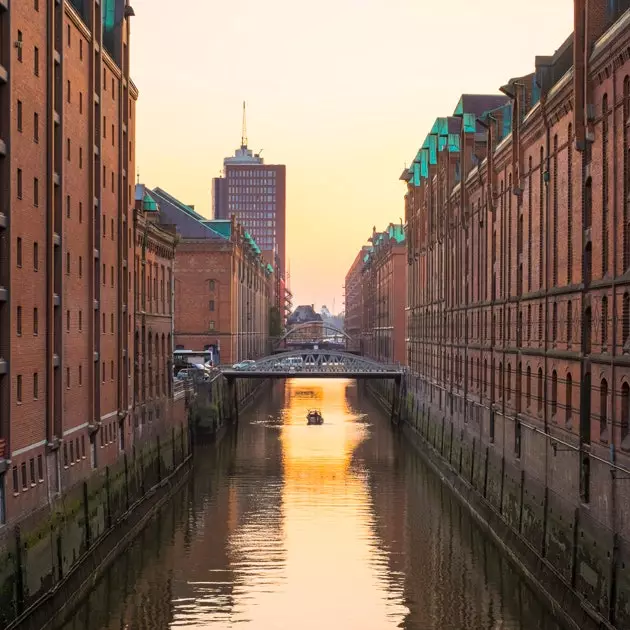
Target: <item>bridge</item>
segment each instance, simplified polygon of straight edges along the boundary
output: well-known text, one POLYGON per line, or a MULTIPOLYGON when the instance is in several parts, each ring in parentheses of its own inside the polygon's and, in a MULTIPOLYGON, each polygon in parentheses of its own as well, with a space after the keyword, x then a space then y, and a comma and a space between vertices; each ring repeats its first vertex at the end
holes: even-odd
POLYGON ((273 352, 278 353, 293 349, 311 349, 338 350, 352 352, 358 351, 359 345, 346 331, 326 322, 317 321, 302 323, 292 326, 284 335, 273 340, 273 352))
POLYGON ((227 380, 228 390, 228 410, 231 418, 238 420, 238 398, 235 384, 237 379, 267 379, 312 378, 361 379, 392 379, 395 384, 392 408, 392 420, 396 421, 399 411, 401 386, 404 372, 400 365, 385 364, 348 352, 324 350, 300 350, 284 352, 264 357, 252 362, 237 364, 237 367, 223 368, 222 373, 227 380))

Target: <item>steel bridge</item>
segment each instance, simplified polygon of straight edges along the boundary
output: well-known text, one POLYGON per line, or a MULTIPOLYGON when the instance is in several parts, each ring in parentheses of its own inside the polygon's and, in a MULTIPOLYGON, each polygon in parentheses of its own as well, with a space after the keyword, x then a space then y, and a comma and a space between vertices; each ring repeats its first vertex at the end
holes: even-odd
POLYGON ((273 349, 275 353, 293 349, 313 349, 317 347, 322 349, 347 351, 352 350, 358 350, 359 344, 345 331, 329 323, 317 321, 318 322, 305 322, 292 326, 284 335, 273 340, 273 349))
POLYGON ((247 364, 237 364, 238 367, 222 368, 222 374, 227 379, 228 389, 228 407, 231 418, 238 419, 238 400, 235 383, 237 379, 266 379, 311 378, 363 379, 389 379, 395 381, 394 396, 392 407, 392 420, 397 421, 400 403, 400 391, 404 373, 400 365, 385 364, 348 352, 321 350, 301 350, 270 355, 247 364))

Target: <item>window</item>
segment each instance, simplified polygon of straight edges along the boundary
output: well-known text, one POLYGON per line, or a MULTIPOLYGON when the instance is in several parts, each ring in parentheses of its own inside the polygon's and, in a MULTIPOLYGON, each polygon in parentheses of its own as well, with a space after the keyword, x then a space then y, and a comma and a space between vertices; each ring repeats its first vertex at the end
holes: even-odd
POLYGON ((28 487, 27 472, 26 462, 22 462, 21 467, 22 490, 27 490, 28 487))
POLYGON ((23 35, 21 30, 18 30, 17 37, 17 58, 18 62, 22 62, 23 60, 23 54, 22 50, 23 44, 23 35))
POLYGON ((78 319, 78 325, 79 331, 82 331, 82 310, 79 310, 78 319))
POLYGON ((542 368, 539 368, 538 371, 538 387, 537 385, 538 390, 537 394, 538 404, 538 412, 541 413, 543 406, 543 375, 542 368))
POLYGON ((17 375, 16 384, 16 399, 19 405, 20 404, 22 403, 22 375, 17 375))
POLYGON ((67 310, 67 317, 66 315, 67 323, 67 330, 69 333, 71 326, 71 317, 70 310, 67 310))
POLYGON ((630 385, 626 382, 622 383, 621 398, 621 437, 622 443, 627 439, 630 432, 630 385))
POLYGON ((102 220, 102 233, 103 231, 102 237, 105 238, 106 236, 106 217, 107 216, 103 215, 102 220))
POLYGON ((43 457, 40 453, 37 458, 37 464, 38 480, 42 483, 44 479, 43 472, 43 457))
POLYGON ((82 212, 82 202, 79 202, 79 222, 82 223, 82 217, 83 219, 82 212))
POLYGON ((557 372, 554 370, 552 373, 551 399, 551 413, 553 418, 555 418, 557 411, 557 393, 558 381, 557 372))
POLYGON ((23 120, 22 101, 18 100, 17 103, 17 128, 19 132, 22 132, 23 122, 23 120))
POLYGON ((83 165, 83 156, 82 147, 79 147, 79 168, 82 169, 83 165))
POLYGON ((71 161, 71 139, 69 138, 67 138, 67 161, 71 161))
POLYGON ((111 219, 110 234, 111 240, 113 241, 115 237, 115 228, 114 219, 111 219))
POLYGON ((34 336, 38 336, 38 308, 35 307, 33 310, 33 332, 34 336))
POLYGON ((82 386, 82 365, 79 365, 78 368, 78 382, 79 386, 82 386))
POLYGON ((16 261, 17 267, 22 267, 22 241, 21 237, 17 237, 16 254, 16 261))
POLYGON ((111 127, 111 134, 112 146, 116 145, 115 144, 115 131, 114 124, 112 124, 111 127))
POLYGON ((17 197, 18 199, 22 199, 23 194, 22 183, 23 185, 22 178, 22 170, 18 168, 17 171, 17 197))
POLYGON ((79 55, 81 61, 83 58, 83 41, 81 38, 79 41, 79 55))
POLYGON ((602 299, 602 308, 601 337, 602 351, 604 351, 607 345, 608 321, 608 304, 607 297, 604 296, 602 299))
POLYGON ((78 268, 79 272, 79 276, 81 279, 82 275, 82 258, 83 257, 79 256, 78 268))
POLYGON ((215 280, 210 280, 209 283, 209 289, 210 291, 214 291, 215 289, 215 280))
POLYGON ((33 397, 36 401, 38 398, 39 389, 38 384, 38 374, 36 371, 33 375, 33 397))
POLYGON ((21 306, 17 306, 16 327, 17 335, 20 336, 22 335, 22 308, 21 306))
POLYGON ((600 440, 604 441, 608 439, 607 429, 608 411, 608 385, 606 379, 602 379, 600 386, 600 440))
POLYGON ((110 316, 110 331, 112 335, 114 332, 114 315, 113 312, 110 316))
POLYGON ((215 322, 214 320, 210 320, 209 325, 209 329, 210 331, 214 331, 215 329, 215 322))
POLYGON ((30 457, 29 464, 30 480, 31 486, 34 486, 36 481, 35 478, 35 459, 30 457))
POLYGON ((113 288, 114 285, 114 268, 112 265, 110 268, 110 283, 113 288))
POLYGON ((19 488, 18 471, 17 466, 13 466, 12 470, 13 484, 13 490, 14 494, 18 494, 19 492, 19 488))
POLYGON ((69 80, 67 80, 67 102, 70 103, 71 101, 71 81, 69 80))
POLYGON ((531 403, 531 367, 527 366, 526 377, 526 404, 527 408, 529 408, 531 403))
POLYGON ((33 248, 33 265, 34 271, 38 271, 39 267, 38 254, 38 243, 34 241, 33 248))
POLYGON ((83 97, 82 92, 79 92, 79 111, 81 115, 83 111, 83 97))
POLYGON ((71 267, 71 256, 69 252, 67 252, 66 255, 66 274, 69 275, 70 275, 71 267))
POLYGON ((39 76, 39 51, 38 47, 34 47, 34 72, 35 76, 39 76))
POLYGON ((70 371, 70 367, 67 367, 66 370, 66 388, 69 389, 71 384, 70 379, 71 375, 70 371))
POLYGON ((568 373, 566 379, 566 394, 565 415, 565 419, 567 426, 570 426, 572 419, 572 390, 573 388, 572 377, 570 373, 568 373))
POLYGON ((114 378, 114 364, 113 359, 110 363, 110 378, 113 382, 114 378))
POLYGON ((103 116, 103 136, 104 140, 106 137, 106 133, 107 127, 106 118, 107 117, 103 116))
POLYGON ((39 203, 39 185, 38 178, 34 178, 33 183, 33 203, 35 207, 38 207, 39 203))
POLYGON ((215 310, 215 302, 214 300, 210 300, 209 303, 209 310, 212 312, 216 311, 215 310))
POLYGON ((71 200, 70 195, 67 195, 66 200, 66 214, 67 218, 70 218, 71 216, 71 200))
POLYGON ((37 143, 39 142, 39 118, 38 113, 34 113, 34 142, 37 143))

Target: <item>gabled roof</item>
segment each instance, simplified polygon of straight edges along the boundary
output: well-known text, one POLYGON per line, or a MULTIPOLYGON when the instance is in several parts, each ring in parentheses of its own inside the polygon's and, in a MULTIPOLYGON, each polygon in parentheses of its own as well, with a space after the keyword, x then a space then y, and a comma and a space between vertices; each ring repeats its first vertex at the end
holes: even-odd
POLYGON ((151 191, 151 196, 158 201, 160 207, 160 211, 168 223, 175 225, 179 234, 185 238, 205 238, 225 240, 226 237, 208 225, 209 221, 189 207, 181 202, 161 188, 156 188, 151 191))

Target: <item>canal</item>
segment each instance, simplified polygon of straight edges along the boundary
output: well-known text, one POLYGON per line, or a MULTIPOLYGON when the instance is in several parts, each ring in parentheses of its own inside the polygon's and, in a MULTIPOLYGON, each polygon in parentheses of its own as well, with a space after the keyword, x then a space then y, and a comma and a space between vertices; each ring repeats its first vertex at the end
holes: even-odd
POLYGON ((243 414, 238 428, 227 434, 218 446, 199 446, 191 479, 109 570, 65 626, 63 630, 155 630, 174 627, 219 629, 249 626, 258 630, 293 629, 432 630, 535 629, 561 630, 546 609, 422 460, 390 427, 387 417, 368 400, 362 388, 352 381, 294 380, 276 384, 253 408, 243 414), (321 426, 306 427, 307 409, 321 408, 326 422, 321 426))

